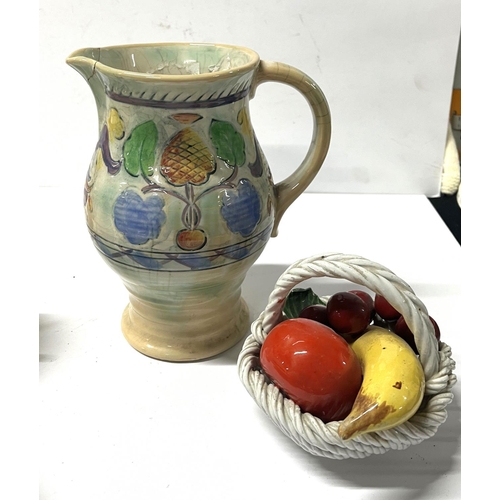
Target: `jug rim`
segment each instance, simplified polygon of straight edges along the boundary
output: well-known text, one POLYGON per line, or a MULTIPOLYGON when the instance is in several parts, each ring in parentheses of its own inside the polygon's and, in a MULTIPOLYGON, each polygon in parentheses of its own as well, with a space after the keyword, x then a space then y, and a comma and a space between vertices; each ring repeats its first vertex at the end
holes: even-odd
POLYGON ((78 49, 71 53, 66 60, 67 64, 72 65, 73 63, 87 61, 93 63, 93 68, 101 71, 109 75, 125 77, 138 81, 190 82, 195 82, 212 81, 220 79, 233 77, 239 74, 248 72, 256 68, 260 62, 260 56, 253 50, 243 46, 222 43, 200 42, 165 42, 155 43, 150 43, 121 44, 98 47, 90 47, 78 49), (101 50, 137 49, 171 47, 175 46, 184 47, 192 46, 211 47, 217 47, 239 51, 244 53, 249 57, 249 61, 241 65, 228 69, 223 69, 213 72, 206 72, 198 74, 164 74, 133 71, 116 68, 104 63, 99 60, 101 50))

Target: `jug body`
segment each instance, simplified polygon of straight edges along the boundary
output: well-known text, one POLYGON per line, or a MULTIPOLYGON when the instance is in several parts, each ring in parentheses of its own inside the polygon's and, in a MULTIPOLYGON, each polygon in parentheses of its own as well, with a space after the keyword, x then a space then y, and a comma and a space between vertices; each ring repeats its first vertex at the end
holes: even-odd
POLYGON ((249 268, 261 254, 275 226, 279 194, 275 188, 269 167, 250 122, 249 103, 260 62, 258 55, 248 49, 222 45, 167 44, 78 50, 67 61, 86 77, 94 93, 99 115, 99 136, 85 181, 84 203, 87 226, 95 246, 105 260, 122 279, 130 294, 130 302, 123 313, 122 330, 129 343, 142 353, 158 359, 184 361, 206 358, 228 349, 242 338, 249 326, 248 309, 241 295, 241 285, 249 268))

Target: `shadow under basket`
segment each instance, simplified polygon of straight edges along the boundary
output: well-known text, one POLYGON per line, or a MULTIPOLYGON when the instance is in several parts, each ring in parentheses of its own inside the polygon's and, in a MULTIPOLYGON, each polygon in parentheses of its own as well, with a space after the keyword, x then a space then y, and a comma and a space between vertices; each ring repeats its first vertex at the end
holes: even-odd
POLYGON ((454 400, 451 389, 456 382, 455 363, 451 357, 451 348, 443 342, 438 342, 425 306, 416 296, 410 286, 385 267, 362 257, 337 253, 328 253, 300 260, 290 266, 279 278, 264 310, 251 326, 251 333, 244 342, 237 364, 239 376, 243 384, 258 405, 284 434, 305 450, 313 455, 334 459, 359 458, 382 454, 390 450, 402 450, 432 437, 447 417, 446 407, 454 400), (282 394, 274 384, 270 383, 260 369, 259 356, 261 346, 270 330, 283 319, 282 310, 288 293, 296 286, 307 279, 325 277, 344 279, 367 288, 385 297, 391 305, 401 313, 413 334, 425 376, 425 392, 423 402, 415 414, 404 423, 387 430, 363 434, 350 440, 343 440, 338 433, 339 421, 324 423, 318 418, 306 412, 302 412, 299 406, 282 394))

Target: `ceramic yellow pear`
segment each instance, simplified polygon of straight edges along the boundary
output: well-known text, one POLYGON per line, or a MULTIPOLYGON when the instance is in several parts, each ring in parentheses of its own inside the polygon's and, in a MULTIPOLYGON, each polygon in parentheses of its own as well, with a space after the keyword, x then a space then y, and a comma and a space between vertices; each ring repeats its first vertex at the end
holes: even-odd
POLYGON ((397 335, 381 327, 371 326, 363 335, 352 344, 352 348, 361 361, 363 372, 363 383, 349 415, 339 425, 338 433, 342 439, 351 439, 364 433, 380 431, 392 428, 405 422, 415 414, 423 399, 425 384, 425 377, 421 363, 409 345, 397 335))

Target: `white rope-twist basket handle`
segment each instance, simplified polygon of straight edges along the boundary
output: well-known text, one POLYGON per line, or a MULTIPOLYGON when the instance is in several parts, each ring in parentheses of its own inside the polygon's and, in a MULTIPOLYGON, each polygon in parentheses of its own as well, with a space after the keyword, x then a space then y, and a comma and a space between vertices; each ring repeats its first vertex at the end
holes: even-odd
POLYGON ((358 256, 335 253, 315 256, 295 262, 282 274, 269 298, 268 305, 252 325, 251 334, 246 340, 238 359, 239 376, 247 390, 278 427, 301 447, 313 454, 330 458, 357 458, 383 453, 391 449, 403 449, 432 436, 447 417, 446 407, 454 397, 450 391, 456 380, 453 370, 455 365, 451 357, 451 349, 442 342, 440 350, 434 334, 434 329, 424 305, 415 295, 410 286, 385 267, 358 256), (260 347, 271 330, 282 318, 282 311, 286 297, 292 288, 306 280, 314 277, 328 277, 345 279, 368 288, 385 297, 392 306, 402 314, 414 336, 426 378, 425 403, 411 419, 396 428, 381 432, 366 434, 345 442, 338 435, 338 422, 325 423, 308 413, 302 413, 297 405, 285 397, 273 384, 268 382, 259 368, 260 347))

